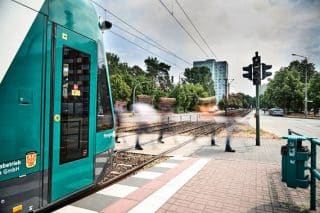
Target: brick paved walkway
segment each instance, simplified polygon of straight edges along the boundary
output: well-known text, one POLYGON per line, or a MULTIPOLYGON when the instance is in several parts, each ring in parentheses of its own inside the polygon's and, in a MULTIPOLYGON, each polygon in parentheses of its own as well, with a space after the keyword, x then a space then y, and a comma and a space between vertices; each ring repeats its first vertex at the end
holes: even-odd
MULTIPOLYGON (((226 212, 307 212, 309 208, 309 189, 291 189, 281 182, 281 162, 280 147, 287 141, 266 139, 261 141, 261 146, 255 146, 255 140, 246 138, 232 138, 232 147, 236 149, 236 153, 224 153, 225 137, 216 137, 217 146, 210 146, 210 137, 199 137, 194 141, 174 152, 175 158, 143 171, 89 197, 85 198, 57 211, 58 212, 102 212, 171 212, 203 212, 207 213, 226 212), (187 159, 176 157, 179 155, 185 155, 187 159)), ((167 140, 165 144, 150 145, 150 147, 144 146, 145 150, 175 143, 184 138, 180 137, 171 142, 167 140)), ((320 188, 317 184, 318 209, 320 213, 320 188)))
POLYGON ((212 160, 193 178, 186 184, 159 209, 158 212, 211 212, 299 212, 308 209, 309 205, 309 201, 308 190, 304 189, 289 189, 280 181, 280 167, 276 165, 243 160, 242 161, 226 160, 212 160))

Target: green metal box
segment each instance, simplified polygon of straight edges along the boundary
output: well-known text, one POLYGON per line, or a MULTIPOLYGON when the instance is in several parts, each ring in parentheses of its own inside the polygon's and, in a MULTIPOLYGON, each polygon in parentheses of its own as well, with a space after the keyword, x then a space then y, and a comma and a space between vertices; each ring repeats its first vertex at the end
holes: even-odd
POLYGON ((299 136, 294 135, 290 135, 284 138, 288 139, 287 145, 281 148, 282 160, 282 181, 286 183, 288 187, 296 188, 297 187, 303 188, 307 188, 309 184, 308 177, 305 173, 306 168, 306 163, 309 159, 309 151, 307 147, 302 147, 302 141, 306 139, 306 138, 299 136))

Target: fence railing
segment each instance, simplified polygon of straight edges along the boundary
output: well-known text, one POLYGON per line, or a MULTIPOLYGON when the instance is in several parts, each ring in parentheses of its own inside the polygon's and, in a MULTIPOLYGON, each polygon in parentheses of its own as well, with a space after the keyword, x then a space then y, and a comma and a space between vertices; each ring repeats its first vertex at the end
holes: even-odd
MULTIPOLYGON (((318 170, 317 169, 317 145, 320 145, 320 141, 319 139, 305 136, 307 139, 311 144, 311 149, 310 154, 311 162, 308 168, 310 172, 310 210, 316 210, 316 181, 317 179, 320 180, 320 171, 318 170)), ((305 135, 303 135, 294 131, 290 129, 288 129, 288 134, 290 135, 295 134, 293 135, 303 136, 305 135)))

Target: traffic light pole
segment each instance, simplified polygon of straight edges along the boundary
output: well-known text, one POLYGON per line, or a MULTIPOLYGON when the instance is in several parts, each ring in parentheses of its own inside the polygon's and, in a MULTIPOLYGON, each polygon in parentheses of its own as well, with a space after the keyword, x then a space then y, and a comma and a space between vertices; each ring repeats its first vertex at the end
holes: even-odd
POLYGON ((256 85, 256 111, 255 115, 256 119, 256 146, 260 146, 260 112, 259 114, 260 108, 260 91, 259 93, 261 81, 267 77, 272 75, 272 73, 267 71, 267 70, 272 68, 272 65, 268 65, 264 63, 261 63, 261 56, 258 55, 258 50, 257 52, 256 50, 255 55, 252 59, 253 62, 254 63, 242 68, 246 73, 243 74, 243 77, 253 81, 253 85, 256 85))
POLYGON ((260 115, 259 111, 260 106, 259 93, 260 95, 259 89, 260 91, 260 85, 256 85, 256 146, 260 146, 260 115))

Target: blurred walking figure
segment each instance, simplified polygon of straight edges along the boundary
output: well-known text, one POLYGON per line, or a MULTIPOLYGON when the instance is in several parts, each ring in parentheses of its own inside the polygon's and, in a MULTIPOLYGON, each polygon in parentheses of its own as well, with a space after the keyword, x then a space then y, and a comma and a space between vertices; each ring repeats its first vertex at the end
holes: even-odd
POLYGON ((172 106, 176 103, 176 99, 175 98, 171 98, 163 97, 161 99, 160 97, 159 103, 160 113, 161 111, 160 118, 161 126, 160 128, 158 140, 159 143, 166 143, 162 140, 163 138, 164 130, 166 129, 169 124, 169 119, 168 115, 170 114, 172 110, 172 106))
POLYGON ((231 144, 231 137, 233 130, 234 126, 233 128, 233 122, 229 119, 226 123, 227 135, 226 139, 226 143, 225 152, 235 152, 234 148, 233 150, 232 148, 230 142, 231 144))
POLYGON ((136 103, 134 104, 133 105, 133 110, 135 118, 135 120, 138 126, 137 133, 135 148, 137 150, 143 150, 143 149, 140 144, 140 136, 144 131, 145 133, 150 123, 154 123, 159 122, 159 116, 155 109, 151 108, 153 107, 149 105, 144 103, 136 103))
MULTIPOLYGON (((123 112, 124 111, 123 106, 121 103, 122 102, 116 101, 114 107, 114 111, 116 119, 116 126, 118 129, 121 125, 121 115, 123 112)), ((118 130, 117 128, 116 133, 115 142, 117 143, 121 143, 120 142, 118 139, 119 135, 118 137, 118 130)))
POLYGON ((166 123, 166 117, 164 113, 165 112, 161 112, 160 119, 161 125, 159 133, 158 142, 161 143, 166 143, 161 139, 163 139, 163 135, 166 123))

